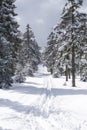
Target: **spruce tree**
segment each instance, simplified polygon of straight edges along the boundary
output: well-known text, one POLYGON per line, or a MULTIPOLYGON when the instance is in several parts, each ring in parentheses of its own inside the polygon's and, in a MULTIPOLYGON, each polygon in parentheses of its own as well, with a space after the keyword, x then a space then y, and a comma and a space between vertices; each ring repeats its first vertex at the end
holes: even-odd
POLYGON ((79 39, 81 40, 77 40, 81 43, 80 44, 78 48, 77 57, 78 64, 79 66, 77 67, 81 70, 80 71, 81 80, 86 81, 87 81, 87 14, 85 13, 80 13, 78 17, 80 18, 80 31, 79 32, 80 38, 79 39))
POLYGON ((55 45, 56 43, 54 31, 53 33, 52 31, 48 37, 47 42, 47 47, 45 49, 44 55, 46 63, 46 65, 48 69, 51 73, 52 74, 53 74, 55 61, 55 54, 56 56, 55 49, 55 45))
POLYGON ((14 76, 15 68, 16 55, 15 51, 16 53, 16 47, 15 49, 17 42, 18 38, 17 37, 18 29, 17 31, 18 26, 17 22, 14 19, 14 18, 16 15, 14 11, 15 7, 14 2, 16 1, 12 0, 11 1, 7 0, 3 0, 1 4, 0 5, 0 87, 3 88, 3 87, 5 88, 9 88, 10 85, 11 87, 12 79, 13 74, 14 76))
POLYGON ((21 45, 19 49, 19 54, 18 52, 19 56, 18 61, 16 67, 16 74, 15 72, 16 77, 16 81, 18 82, 22 82, 24 81, 26 76, 35 76, 33 75, 36 70, 37 70, 38 66, 39 62, 40 64, 41 59, 40 48, 37 43, 33 32, 32 31, 32 30, 29 25, 29 23, 26 27, 26 30, 24 34, 23 33, 23 38, 21 40, 21 45))
POLYGON ((77 40, 79 36, 78 32, 79 28, 79 23, 77 15, 78 15, 78 11, 77 10, 82 3, 82 1, 78 1, 78 2, 74 0, 68 0, 68 1, 65 6, 63 12, 62 18, 61 25, 60 25, 62 29, 64 29, 66 33, 65 32, 65 37, 67 42, 71 47, 70 51, 72 51, 71 55, 72 53, 72 86, 74 87, 76 86, 75 81, 75 73, 76 69, 75 64, 75 55, 77 44, 77 40))
POLYGON ((34 58, 35 56, 35 43, 37 46, 34 34, 32 31, 32 30, 29 25, 29 23, 26 28, 26 31, 23 36, 23 40, 24 44, 23 42, 24 46, 23 44, 24 48, 24 52, 25 58, 27 65, 26 63, 28 70, 27 71, 29 75, 33 76, 34 71, 36 68, 35 69, 36 65, 34 65, 35 63, 34 64, 35 60, 34 58))

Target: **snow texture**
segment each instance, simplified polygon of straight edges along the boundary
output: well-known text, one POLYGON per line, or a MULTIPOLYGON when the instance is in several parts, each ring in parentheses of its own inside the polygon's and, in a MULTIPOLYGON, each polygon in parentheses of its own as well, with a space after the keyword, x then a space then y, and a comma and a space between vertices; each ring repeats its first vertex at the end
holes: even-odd
POLYGON ((45 66, 39 65, 38 71, 35 73, 35 77, 27 77, 25 83, 19 84, 13 84, 13 87, 9 90, 0 90, 0 130, 87 130, 87 83, 85 82, 81 82, 78 77, 77 79, 77 87, 72 88, 71 85, 71 80, 70 80, 66 83, 65 84, 65 79, 64 77, 60 78, 52 78, 52 76, 47 72, 47 68, 45 66))

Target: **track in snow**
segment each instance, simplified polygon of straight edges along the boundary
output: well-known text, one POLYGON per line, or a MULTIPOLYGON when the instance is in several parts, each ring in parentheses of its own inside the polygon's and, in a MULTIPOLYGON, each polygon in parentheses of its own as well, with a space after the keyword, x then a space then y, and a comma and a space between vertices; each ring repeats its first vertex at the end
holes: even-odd
POLYGON ((40 99, 38 100, 39 102, 38 101, 38 106, 40 110, 40 116, 42 116, 46 118, 49 116, 50 112, 50 108, 52 104, 51 103, 53 97, 51 93, 52 85, 53 85, 52 82, 52 78, 49 72, 47 72, 47 68, 41 65, 40 67, 39 65, 39 70, 38 71, 35 75, 38 77, 42 78, 43 82, 44 94, 40 95, 40 99))
MULTIPOLYGON (((62 106, 64 102, 64 101, 68 101, 68 96, 70 97, 69 92, 67 96, 64 92, 67 92, 68 90, 64 88, 64 90, 56 87, 57 81, 55 84, 55 80, 51 77, 50 73, 47 72, 47 68, 41 65, 40 65, 38 70, 34 78, 29 77, 27 78, 25 83, 21 84, 15 84, 15 88, 14 86, 10 91, 0 90, 0 130, 86 130, 87 128, 87 121, 83 120, 79 120, 79 119, 78 115, 62 106)), ((71 92, 72 94, 72 89, 71 92)))

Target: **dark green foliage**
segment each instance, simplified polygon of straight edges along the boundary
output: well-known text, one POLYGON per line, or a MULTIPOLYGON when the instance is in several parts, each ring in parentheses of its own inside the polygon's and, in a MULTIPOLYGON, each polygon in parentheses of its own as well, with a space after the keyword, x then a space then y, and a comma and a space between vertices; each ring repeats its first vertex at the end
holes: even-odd
POLYGON ((55 33, 53 32, 51 32, 50 35, 49 34, 47 41, 48 39, 47 43, 47 47, 45 48, 44 57, 46 64, 46 65, 48 69, 48 71, 52 72, 50 73, 53 74, 54 76, 58 76, 55 74, 54 73, 54 68, 56 55, 55 51, 56 47, 55 49, 56 40, 55 33))
POLYGON ((77 41, 80 41, 80 37, 79 33, 81 30, 80 23, 81 25, 79 14, 80 14, 77 10, 82 3, 78 1, 78 2, 74 0, 72 1, 73 0, 68 0, 68 1, 64 8, 62 16, 62 20, 60 24, 60 29, 61 29, 66 33, 64 33, 62 42, 66 41, 64 42, 66 42, 64 49, 63 48, 64 58, 67 70, 66 71, 66 78, 67 80, 68 68, 67 68, 69 65, 70 64, 66 64, 67 59, 68 61, 67 63, 69 63, 69 59, 70 61, 72 66, 71 70, 72 74, 72 85, 73 87, 77 86, 75 85, 75 81, 76 65, 76 61, 77 51, 79 50, 78 47, 79 46, 81 47, 79 42, 77 41), (71 60, 70 58, 71 55, 71 60), (67 58, 68 56, 68 59, 67 58))
POLYGON ((12 79, 13 74, 14 76, 15 69, 16 57, 17 59, 16 54, 17 47, 18 43, 17 45, 19 39, 18 36, 18 29, 17 31, 18 26, 17 22, 14 20, 14 16, 16 16, 16 15, 14 11, 15 7, 14 2, 16 1, 12 0, 3 0, 1 4, 0 5, 0 87, 3 88, 3 87, 5 88, 9 88, 10 85, 11 87, 12 79))
MULTIPOLYGON (((48 43, 45 51, 45 55, 47 55, 45 59, 48 66, 46 67, 51 68, 53 75, 54 73, 57 77, 58 74, 62 75, 66 75, 66 81, 71 77, 70 75, 72 72, 72 86, 76 86, 75 83, 75 76, 78 74, 80 74, 81 78, 81 80, 87 81, 87 14, 79 12, 78 9, 82 4, 83 1, 81 0, 67 0, 67 3, 66 3, 62 13, 61 20, 54 29, 54 34, 55 40, 54 45, 53 43, 51 47, 48 43), (55 54, 54 57, 56 58, 52 58, 51 59, 51 55, 53 57, 53 54, 55 54), (52 49, 53 48, 55 49, 52 49)), ((49 40, 52 41, 52 40, 53 39, 49 40)))
POLYGON ((20 48, 19 49, 19 55, 18 62, 16 66, 16 81, 22 82, 26 79, 23 77, 28 76, 33 76, 34 73, 37 69, 37 67, 41 60, 40 59, 41 55, 40 52, 40 48, 37 43, 36 41, 33 33, 32 30, 29 25, 27 25, 26 30, 26 31, 23 35, 23 37, 20 48))

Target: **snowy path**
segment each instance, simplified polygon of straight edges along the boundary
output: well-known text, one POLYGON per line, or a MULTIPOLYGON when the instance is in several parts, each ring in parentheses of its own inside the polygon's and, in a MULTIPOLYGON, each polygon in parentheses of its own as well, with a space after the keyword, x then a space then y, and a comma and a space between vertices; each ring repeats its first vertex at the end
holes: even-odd
POLYGON ((77 82, 78 88, 72 88, 70 87, 70 83, 67 83, 67 86, 63 86, 64 82, 64 78, 58 79, 53 79, 50 74, 49 72, 48 74, 46 67, 41 66, 40 64, 38 71, 35 75, 35 77, 27 77, 26 82, 22 84, 14 84, 12 88, 9 90, 0 90, 0 130, 87 130, 87 87, 87 83, 82 83, 78 80, 77 82))

